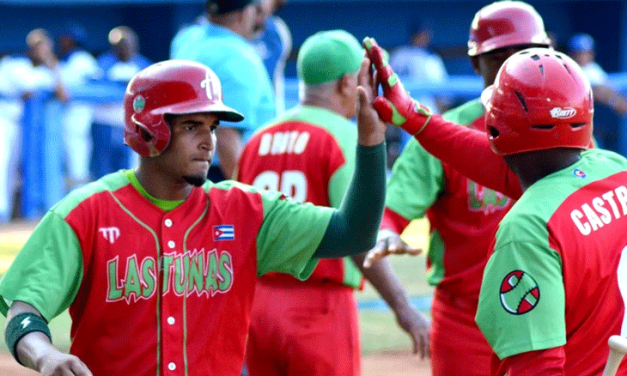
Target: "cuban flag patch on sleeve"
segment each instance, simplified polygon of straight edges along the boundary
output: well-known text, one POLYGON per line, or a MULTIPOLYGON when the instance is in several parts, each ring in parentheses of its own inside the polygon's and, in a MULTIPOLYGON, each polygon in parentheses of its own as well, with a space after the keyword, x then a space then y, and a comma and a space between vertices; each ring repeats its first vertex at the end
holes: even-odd
POLYGON ((214 226, 213 227, 213 241, 228 240, 235 240, 234 227, 233 225, 216 225, 214 226))

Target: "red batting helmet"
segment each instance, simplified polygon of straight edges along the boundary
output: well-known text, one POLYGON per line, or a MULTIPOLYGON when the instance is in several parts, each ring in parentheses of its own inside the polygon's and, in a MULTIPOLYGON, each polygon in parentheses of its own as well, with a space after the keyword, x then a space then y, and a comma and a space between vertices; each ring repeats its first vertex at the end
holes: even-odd
POLYGON ((486 110, 485 118, 488 135, 492 148, 497 154, 504 155, 562 147, 569 148, 586 149, 591 142, 593 113, 593 98, 590 83, 577 63, 566 55, 547 48, 530 48, 514 54, 503 63, 495 79, 495 84, 488 87, 481 96, 486 110))
POLYGON ((220 80, 211 69, 201 64, 189 61, 177 60, 169 60, 154 64, 137 73, 129 83, 127 87, 124 99, 125 122, 124 137, 125 143, 143 157, 152 157, 161 154, 169 144, 171 134, 170 127, 165 120, 164 114, 212 113, 221 120, 237 122, 243 120, 243 116, 232 108, 225 106, 222 100, 222 92, 220 80))
POLYGON ((533 7, 526 3, 518 1, 497 1, 483 8, 477 12, 471 24, 468 45, 468 56, 475 56, 501 48, 522 45, 535 45, 549 47, 550 41, 544 27, 543 20, 533 7))

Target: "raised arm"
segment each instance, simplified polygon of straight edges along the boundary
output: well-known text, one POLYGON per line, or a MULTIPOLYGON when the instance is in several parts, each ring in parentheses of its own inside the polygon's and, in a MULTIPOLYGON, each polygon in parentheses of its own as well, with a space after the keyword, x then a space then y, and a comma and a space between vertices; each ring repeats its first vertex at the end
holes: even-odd
POLYGON ((356 161, 354 174, 341 205, 334 213, 322 240, 313 257, 324 258, 342 257, 365 252, 374 245, 384 206, 385 190, 385 162, 386 154, 384 141, 386 125, 380 119, 372 104, 375 94, 372 89, 374 85, 370 67, 370 60, 365 56, 361 66, 358 77, 358 140, 356 161))
POLYGON ((388 63, 382 50, 373 38, 365 38, 364 43, 368 56, 372 61, 376 71, 377 80, 383 90, 383 96, 379 96, 374 100, 373 104, 382 119, 388 123, 398 126, 415 137, 428 152, 437 158, 451 166, 470 179, 486 187, 490 188, 515 199, 520 197, 522 190, 518 179, 501 157, 492 152, 486 133, 467 128, 445 120, 437 114, 432 114, 430 110, 412 99, 405 90, 401 82, 388 63), (473 159, 467 156, 473 154, 473 159))

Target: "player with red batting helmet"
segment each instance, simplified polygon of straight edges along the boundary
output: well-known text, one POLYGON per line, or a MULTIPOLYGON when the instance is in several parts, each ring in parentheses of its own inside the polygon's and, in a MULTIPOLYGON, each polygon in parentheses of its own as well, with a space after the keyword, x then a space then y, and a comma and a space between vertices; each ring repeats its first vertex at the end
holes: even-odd
MULTIPOLYGON (((360 89, 358 117, 358 141, 355 174, 340 209, 298 204, 278 194, 230 181, 214 184, 206 178, 216 144, 215 131, 221 120, 238 121, 243 116, 223 104, 220 81, 209 68, 193 62, 172 60, 152 65, 138 73, 128 85, 125 97, 125 142, 141 156, 137 169, 113 173, 70 193, 45 215, 0 282, 0 312, 8 317, 5 336, 9 349, 20 363, 45 375, 126 376, 173 375, 231 376, 240 375, 256 277, 271 271, 286 272, 304 280, 313 272, 318 259, 361 253, 373 245, 382 210, 385 181, 385 125, 367 103, 372 100, 372 92, 360 89), (70 355, 53 347, 47 322, 68 308, 72 319, 70 355)), ((373 85, 366 58, 357 77, 362 87, 373 85)))
MULTIPOLYGON (((489 375, 491 350, 474 321, 482 276, 491 237, 500 221, 513 204, 513 200, 461 174, 447 163, 443 163, 432 156, 415 140, 411 140, 395 163, 389 180, 385 211, 378 242, 375 251, 384 252, 395 247, 409 251, 409 247, 399 236, 412 220, 426 216, 431 224, 431 236, 427 261, 429 283, 435 287, 432 309, 432 326, 430 334, 431 362, 433 375, 489 375), (460 341, 450 341, 452 336, 458 337, 460 341)), ((549 45, 542 19, 531 5, 516 1, 499 1, 483 8, 477 12, 470 27, 468 52, 476 72, 482 75, 485 86, 492 84, 496 73, 505 59, 514 53, 528 47, 549 45)), ((464 125, 468 131, 485 132, 484 108, 478 98, 445 113, 442 118, 464 125)), ((465 159, 483 163, 482 159, 466 149, 461 149, 465 159)), ((421 116, 428 119, 430 110, 420 107, 421 116)))
MULTIPOLYGON (((483 91, 482 100, 486 110, 484 143, 478 143, 474 134, 436 115, 425 116, 407 94, 393 72, 382 58, 383 53, 371 39, 366 42, 385 95, 374 100, 373 106, 386 121, 400 125, 426 145, 445 149, 453 145, 473 150, 492 151, 518 179, 522 195, 498 226, 482 281, 476 319, 478 325, 494 352, 491 375, 600 375, 608 355, 607 342, 612 335, 626 334, 625 306, 626 256, 627 242, 622 234, 627 223, 627 159, 613 152, 591 148, 593 98, 590 84, 580 67, 566 55, 547 48, 532 48, 521 51, 508 58, 497 73, 494 84, 483 91)), ((616 374, 627 375, 627 362, 623 362, 616 374)), ((449 158, 453 168, 466 165, 449 158)), ((495 170, 492 175, 502 179, 501 170, 495 170)), ((374 253, 368 256, 375 260, 381 253, 374 253)), ((490 174, 488 167, 483 169, 484 174, 490 174)))

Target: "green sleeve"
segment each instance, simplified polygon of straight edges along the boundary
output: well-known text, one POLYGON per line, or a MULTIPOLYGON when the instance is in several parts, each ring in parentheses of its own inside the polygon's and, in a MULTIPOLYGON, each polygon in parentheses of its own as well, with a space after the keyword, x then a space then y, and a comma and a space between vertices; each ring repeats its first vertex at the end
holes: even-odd
POLYGON ((70 226, 55 212, 49 211, 42 219, 0 282, 0 312, 5 316, 12 301, 22 301, 31 305, 37 309, 48 322, 69 307, 77 293, 83 277, 83 269, 82 254, 78 239, 70 226))
POLYGON ((478 326, 498 357, 502 359, 517 354, 561 346, 566 343, 565 315, 565 294, 562 276, 561 259, 558 253, 549 247, 546 236, 537 236, 547 231, 534 231, 532 222, 510 221, 502 224, 498 231, 495 249, 486 266, 482 283, 476 319, 478 326))
POLYGON ((386 150, 385 141, 377 145, 368 147, 358 146, 356 156, 356 167, 350 184, 339 208, 333 214, 326 232, 315 253, 315 257, 324 258, 335 258, 364 253, 374 246, 379 225, 381 221, 384 206, 385 188, 385 170, 386 150))
MULTIPOLYGON (((329 180, 328 190, 329 194, 329 202, 331 207, 338 208, 340 205, 351 179, 355 164, 354 163, 354 149, 347 153, 345 148, 344 150, 344 154, 346 161, 331 177, 329 180)), ((353 141, 352 145, 355 145, 355 141, 353 141)))
POLYGON ((309 277, 313 271, 318 261, 313 255, 325 232, 334 209, 325 207, 319 207, 309 203, 300 204, 288 198, 283 200, 278 192, 260 191, 263 200, 264 210, 264 219, 257 236, 258 275, 260 276, 271 271, 291 274, 298 278, 303 280, 309 277))
POLYGON ((441 162, 424 150, 416 140, 412 138, 408 143, 401 154, 394 163, 391 175, 388 182, 385 206, 407 219, 411 220, 423 217, 427 209, 431 207, 441 193, 444 187, 444 170, 441 162))

